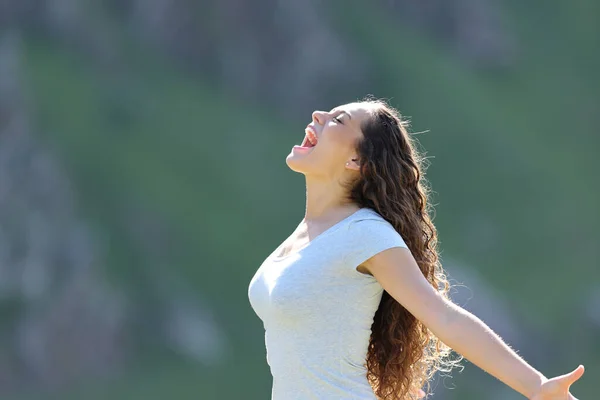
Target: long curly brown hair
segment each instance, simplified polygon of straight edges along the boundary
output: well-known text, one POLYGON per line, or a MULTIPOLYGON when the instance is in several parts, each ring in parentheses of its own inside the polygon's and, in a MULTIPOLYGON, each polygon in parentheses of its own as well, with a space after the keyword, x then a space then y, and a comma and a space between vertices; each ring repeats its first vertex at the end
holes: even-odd
MULTIPOLYGON (((369 207, 375 210, 395 228, 405 241, 424 276, 443 296, 447 298, 450 285, 439 259, 437 247, 437 232, 430 215, 434 210, 428 201, 429 185, 424 176, 426 160, 417 149, 418 141, 408 133, 408 122, 403 119, 398 111, 382 100, 367 98, 362 102, 369 103, 372 116, 362 123, 363 136, 357 144, 357 149, 361 166, 359 179, 349 183, 349 200, 363 207, 369 207)), ((416 399, 419 389, 423 389, 428 395, 431 391, 431 379, 437 371, 448 372, 461 361, 460 355, 452 357, 451 350, 446 346, 425 326, 385 291, 374 317, 366 362, 368 379, 377 397, 382 400, 416 399)))

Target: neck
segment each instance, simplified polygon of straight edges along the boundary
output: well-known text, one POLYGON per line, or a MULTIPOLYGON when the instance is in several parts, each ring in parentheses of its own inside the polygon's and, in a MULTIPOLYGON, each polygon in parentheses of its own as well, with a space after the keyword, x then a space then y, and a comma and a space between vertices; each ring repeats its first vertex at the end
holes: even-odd
POLYGON ((334 181, 321 181, 314 179, 310 179, 306 177, 306 201, 305 220, 314 220, 327 219, 331 216, 340 213, 344 214, 358 210, 358 206, 347 199, 346 189, 334 181))

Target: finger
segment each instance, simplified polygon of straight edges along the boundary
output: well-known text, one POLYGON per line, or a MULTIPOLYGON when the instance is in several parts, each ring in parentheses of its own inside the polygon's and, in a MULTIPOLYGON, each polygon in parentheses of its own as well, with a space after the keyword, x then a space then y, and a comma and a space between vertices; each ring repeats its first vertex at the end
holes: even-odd
POLYGON ((579 365, 577 369, 570 374, 570 380, 571 384, 581 378, 584 373, 585 369, 583 365, 579 365))
POLYGON ((568 386, 569 386, 575 382, 579 379, 580 379, 583 374, 585 369, 583 365, 581 365, 573 371, 560 377, 561 381, 568 386))

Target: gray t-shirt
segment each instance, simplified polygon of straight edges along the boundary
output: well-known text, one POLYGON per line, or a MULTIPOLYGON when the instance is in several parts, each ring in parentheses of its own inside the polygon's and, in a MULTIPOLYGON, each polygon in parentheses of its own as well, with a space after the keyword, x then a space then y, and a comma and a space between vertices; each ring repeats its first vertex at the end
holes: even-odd
POLYGON ((362 208, 353 214, 329 228, 300 250, 283 257, 276 257, 274 251, 261 265, 250 282, 248 293, 251 306, 264 324, 265 332, 266 357, 273 379, 271 400, 376 400, 375 396, 366 376, 366 357, 374 315, 379 305, 384 290, 374 277, 357 271, 356 267, 377 253, 392 247, 407 247, 403 239, 391 224, 370 208, 362 208))

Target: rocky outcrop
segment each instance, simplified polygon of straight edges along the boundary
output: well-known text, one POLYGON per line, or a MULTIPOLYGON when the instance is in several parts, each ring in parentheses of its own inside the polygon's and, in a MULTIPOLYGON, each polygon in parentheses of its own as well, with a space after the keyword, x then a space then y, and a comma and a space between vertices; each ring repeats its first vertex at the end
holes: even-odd
POLYGON ((59 162, 52 153, 36 140, 19 71, 19 35, 4 33, 0 38, 0 306, 4 311, 0 331, 3 338, 0 356, 0 391, 17 388, 22 381, 53 388, 88 373, 110 370, 123 355, 121 336, 124 331, 126 308, 121 294, 106 285, 101 275, 101 260, 92 232, 78 213, 75 197, 68 179, 59 162))
POLYGON ((303 108, 310 111, 321 103, 324 107, 342 99, 328 98, 332 92, 347 92, 346 86, 351 86, 356 93, 369 87, 369 66, 367 61, 359 55, 350 43, 344 40, 325 17, 322 3, 316 0, 298 1, 273 1, 249 2, 238 0, 227 0, 205 3, 194 7, 182 0, 132 0, 132 6, 128 10, 132 26, 150 43, 158 43, 169 52, 186 61, 196 69, 214 76, 219 85, 233 95, 253 100, 270 101, 284 112, 290 108, 303 108))
POLYGON ((504 68, 509 67, 514 63, 517 53, 517 41, 502 16, 501 4, 495 0, 461 0, 449 2, 444 0, 415 1, 409 0, 386 1, 382 0, 382 5, 393 11, 399 21, 412 25, 432 37, 439 42, 444 43, 458 55, 458 59, 471 64, 479 68, 504 68))

